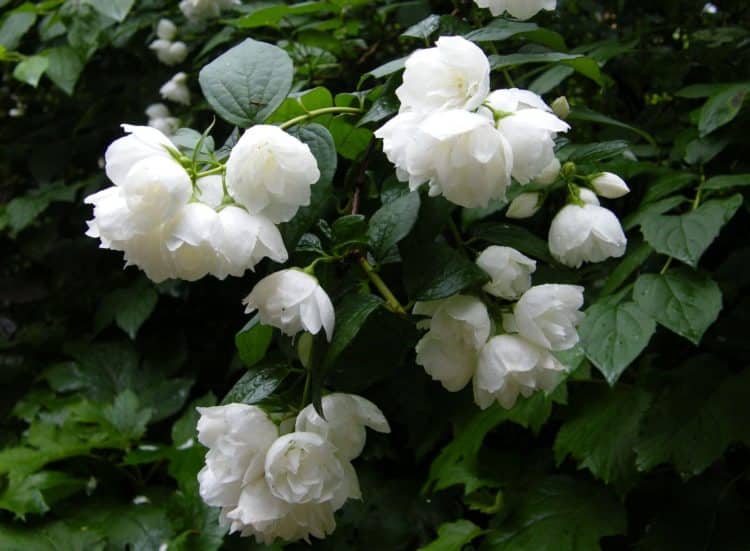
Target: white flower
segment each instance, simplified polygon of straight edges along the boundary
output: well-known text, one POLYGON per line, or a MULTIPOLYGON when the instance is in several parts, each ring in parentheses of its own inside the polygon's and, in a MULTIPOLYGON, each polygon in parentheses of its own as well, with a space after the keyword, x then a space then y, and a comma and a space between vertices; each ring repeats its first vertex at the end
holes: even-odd
POLYGON ((240 0, 182 0, 179 5, 180 9, 187 18, 196 21, 207 19, 215 18, 220 16, 222 10, 235 5, 240 5, 240 0))
POLYGON ((229 275, 241 277, 247 269, 253 269, 262 259, 267 257, 276 262, 283 263, 288 259, 288 254, 278 228, 266 217, 259 215, 251 215, 243 208, 230 205, 222 209, 218 214, 218 226, 212 242, 218 253, 218 263, 213 272, 219 279, 229 275))
POLYGON ((312 185, 320 179, 320 172, 315 158, 307 145, 276 126, 264 125, 256 125, 246 131, 231 151, 226 167, 226 182, 228 191, 236 201, 244 206, 253 214, 263 214, 276 223, 288 221, 295 215, 299 207, 309 205, 312 185))
POLYGON ((259 407, 241 404, 231 404, 197 409, 201 415, 197 425, 199 441, 209 449, 206 458, 206 464, 198 474, 199 488, 202 499, 209 505, 234 508, 238 502, 243 486, 255 480, 263 480, 267 451, 278 436, 278 429, 259 407))
POLYGON ((337 456, 335 446, 318 434, 309 432, 294 432, 280 437, 272 444, 266 455, 265 468, 265 477, 272 494, 288 503, 314 503, 331 502, 335 511, 350 497, 359 498, 360 492, 356 474, 350 462, 337 456))
POLYGON ((122 243, 120 247, 109 247, 114 249, 124 251, 126 266, 134 265, 143 270, 149 279, 157 283, 176 277, 172 256, 166 245, 163 227, 158 227, 148 233, 136 235, 122 243))
POLYGON ((601 196, 606 198, 613 199, 619 198, 629 193, 630 190, 625 181, 617 175, 609 172, 603 172, 594 176, 591 181, 591 185, 596 193, 601 196))
POLYGON ((246 314, 258 310, 261 323, 279 328, 286 334, 292 336, 303 329, 315 335, 323 328, 329 341, 332 337, 335 321, 334 310, 330 299, 314 277, 296 269, 286 269, 274 273, 259 281, 252 291, 243 301, 246 306, 246 314))
POLYGON ((239 532, 241 536, 254 536, 259 543, 271 545, 277 538, 288 541, 293 541, 303 539, 309 542, 309 535, 321 539, 335 530, 334 508, 332 502, 298 504, 288 503, 272 494, 265 480, 261 478, 247 485, 242 491, 235 508, 224 507, 220 514, 220 524, 229 527, 229 533, 239 532))
POLYGON ((551 108, 556 115, 562 119, 566 119, 570 116, 571 108, 566 96, 560 96, 555 99, 551 104, 551 108))
POLYGON ((557 158, 553 158, 549 165, 538 175, 534 179, 534 183, 544 186, 548 186, 554 183, 558 179, 561 169, 561 163, 557 158))
POLYGON ((390 428, 381 410, 371 402, 359 396, 350 394, 335 393, 323 397, 321 403, 325 419, 319 416, 312 404, 304 408, 297 416, 295 430, 299 432, 310 432, 318 434, 331 443, 337 449, 337 454, 347 460, 351 460, 359 456, 365 446, 366 434, 365 426, 382 433, 390 433, 390 428))
POLYGON ((179 119, 172 117, 167 106, 162 103, 156 103, 148 106, 145 113, 149 119, 148 122, 148 126, 156 129, 166 135, 171 135, 175 133, 180 126, 179 119))
POLYGON ((157 36, 159 39, 171 41, 176 37, 177 31, 177 27, 170 19, 163 18, 158 21, 156 32, 157 36))
POLYGON ((493 91, 484 103, 493 110, 497 119, 497 127, 509 143, 513 153, 512 176, 523 185, 541 175, 554 160, 554 138, 558 132, 567 132, 570 128, 568 124, 558 118, 537 94, 526 90, 509 89, 493 91))
POLYGON ((164 99, 185 105, 190 105, 190 92, 187 86, 187 76, 183 71, 176 74, 160 88, 160 94, 164 99))
POLYGON ((491 324, 486 306, 476 297, 457 295, 447 299, 423 303, 417 303, 414 308, 414 313, 418 315, 432 315, 431 319, 426 324, 429 328, 428 333, 416 344, 417 361, 434 380, 440 381, 446 390, 454 392, 461 390, 470 380, 476 368, 477 351, 484 345, 490 334, 491 324))
POLYGON ((538 211, 541 206, 541 194, 536 192, 531 192, 527 193, 522 193, 513 200, 506 211, 506 217, 513 219, 523 219, 531 217, 538 211))
POLYGON ((141 160, 155 156, 172 159, 169 150, 177 151, 177 147, 161 132, 148 126, 139 126, 123 124, 122 128, 128 135, 115 140, 107 149, 105 153, 105 169, 107 177, 116 185, 121 185, 133 165, 141 160))
POLYGON ((550 393, 557 385, 565 368, 546 350, 518 336, 512 335, 499 335, 490 339, 480 352, 477 370, 473 380, 474 401, 482 409, 486 409, 496 401, 507 410, 514 406, 519 395, 527 397, 540 389, 550 393))
POLYGON ((597 196, 592 190, 585 188, 578 188, 579 196, 580 200, 587 204, 598 206, 601 204, 597 196))
POLYGON ((476 5, 482 8, 489 8, 492 15, 496 16, 500 15, 506 11, 512 16, 519 19, 529 19, 542 10, 553 11, 556 7, 556 0, 475 0, 476 5))
POLYGON ((536 270, 536 262, 513 248, 498 246, 490 246, 481 253, 477 259, 476 264, 491 277, 492 281, 484 285, 483 289, 491 295, 510 300, 515 300, 531 287, 531 274, 536 270))
POLYGON ((222 175, 214 174, 215 175, 204 176, 196 180, 197 194, 197 198, 203 203, 215 209, 221 205, 224 199, 223 179, 222 175))
POLYGON ((415 125, 418 116, 403 112, 377 131, 376 136, 384 139, 384 150, 397 167, 397 173, 400 179, 409 181, 410 188, 414 190, 424 183, 428 183, 430 196, 443 195, 451 202, 468 208, 486 207, 490 200, 503 198, 510 181, 510 173, 513 161, 509 144, 495 128, 487 117, 461 110, 438 111, 415 125))
POLYGON ((153 41, 149 46, 149 48, 155 51, 158 59, 163 63, 169 66, 178 64, 186 59, 188 52, 187 46, 184 42, 178 41, 172 42, 172 41, 159 38, 153 41))
POLYGON ((439 37, 436 47, 417 51, 410 55, 406 62, 402 85, 395 92, 400 101, 402 111, 412 110, 420 112, 427 112, 442 109, 460 109, 473 110, 480 105, 489 92, 490 72, 489 61, 480 48, 473 43, 461 37, 439 37))
POLYGON ((556 351, 567 350, 575 346, 579 339, 576 327, 582 320, 584 315, 579 311, 583 304, 583 287, 571 285, 546 284, 533 287, 524 293, 514 308, 514 319, 517 331, 524 338, 547 349, 556 351))
POLYGON ((619 220, 615 214, 605 208, 587 203, 582 206, 568 204, 556 215, 551 224, 549 234, 549 247, 553 257, 562 263, 570 267, 578 268, 585 262, 600 262, 611 257, 617 258, 624 255, 627 247, 627 240, 619 220))
POLYGON ((189 281, 195 281, 216 270, 218 262, 217 251, 214 245, 215 236, 218 230, 218 215, 214 209, 201 203, 191 203, 184 206, 175 218, 169 223, 166 245, 172 256, 177 277, 189 281))

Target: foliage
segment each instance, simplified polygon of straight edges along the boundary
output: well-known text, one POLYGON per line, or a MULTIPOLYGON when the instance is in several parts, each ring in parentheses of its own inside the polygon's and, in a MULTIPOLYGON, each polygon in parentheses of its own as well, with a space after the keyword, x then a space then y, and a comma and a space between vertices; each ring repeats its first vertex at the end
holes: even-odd
POLYGON ((296 409, 308 394, 316 405, 328 390, 362 393, 383 409, 394 431, 389 435, 372 435, 357 466, 364 500, 345 505, 335 533, 312 547, 446 550, 747 549, 750 388, 747 335, 750 250, 745 243, 750 167, 746 152, 750 63, 750 13, 744 0, 721 1, 716 14, 692 1, 565 0, 528 23, 491 15, 468 1, 337 0, 330 2, 258 2, 249 0, 209 22, 187 22, 173 1, 0 0, 0 144, 0 374, 3 384, 0 475, 0 549, 280 549, 225 535, 216 510, 201 502, 196 477, 205 453, 195 434, 196 406, 241 401, 279 414, 296 409), (278 269, 267 260, 243 278, 155 284, 83 235, 90 210, 81 199, 107 184, 98 161, 123 122, 145 124, 144 110, 174 71, 158 62, 148 47, 161 17, 180 21, 180 38, 190 46, 185 63, 194 102, 174 110, 184 127, 174 142, 193 160, 225 157, 241 129, 260 122, 284 125, 313 150, 322 174, 309 205, 281 228, 292 266, 304 266, 325 254, 316 274, 336 306, 337 330, 332 341, 291 339, 243 314, 239 300, 265 275, 278 269), (395 95, 406 55, 446 34, 464 35, 490 54, 494 87, 517 87, 569 100, 572 132, 556 141, 556 156, 590 173, 610 171, 625 177, 632 193, 611 203, 629 236, 627 255, 572 271, 553 259, 547 245, 549 222, 562 205, 551 191, 534 217, 509 223, 503 213, 521 186, 485 209, 462 208, 399 183, 372 132, 399 109, 395 95), (571 373, 552 395, 536 394, 507 411, 496 405, 482 412, 472 403, 470 390, 449 394, 414 362, 419 331, 405 306, 479 288, 488 280, 473 257, 489 244, 512 246, 539 262, 533 283, 573 283, 586 287, 586 319, 579 327, 581 346, 558 356, 571 373))

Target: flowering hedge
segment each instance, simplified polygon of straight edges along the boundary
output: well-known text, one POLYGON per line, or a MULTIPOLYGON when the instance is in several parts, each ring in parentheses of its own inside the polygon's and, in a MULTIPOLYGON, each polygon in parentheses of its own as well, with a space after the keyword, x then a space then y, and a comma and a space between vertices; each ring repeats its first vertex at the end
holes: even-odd
POLYGON ((0 222, 3 249, 0 336, 5 399, 0 467, 0 548, 185 550, 315 548, 536 551, 747 549, 750 369, 745 366, 748 249, 743 242, 750 171, 743 149, 750 64, 750 12, 741 0, 718 3, 548 0, 261 2, 233 0, 51 0, 36 3, 0 0, 0 60, 4 69, 0 222))

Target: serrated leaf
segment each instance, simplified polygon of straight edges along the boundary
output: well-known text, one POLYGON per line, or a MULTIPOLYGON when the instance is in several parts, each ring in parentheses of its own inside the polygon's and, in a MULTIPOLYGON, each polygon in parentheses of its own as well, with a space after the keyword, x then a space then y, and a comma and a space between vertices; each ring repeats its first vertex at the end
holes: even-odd
POLYGON ((281 384, 289 373, 288 367, 284 364, 277 363, 266 365, 262 364, 251 371, 244 374, 235 384, 222 401, 222 404, 236 403, 249 404, 254 404, 259 402, 271 395, 281 384))
POLYGON ((648 344, 655 331, 656 326, 654 320, 633 302, 619 303, 619 298, 613 297, 596 304, 589 308, 583 321, 578 328, 582 344, 588 358, 599 370, 612 386, 624 371, 640 354, 648 344))
POLYGON ((371 249, 376 260, 381 261, 391 248, 410 233, 418 217, 420 206, 420 195, 416 192, 411 192, 383 205, 379 210, 375 212, 370 220, 368 232, 371 249))
POLYGON ((259 316, 256 314, 235 336, 235 344, 240 358, 247 367, 253 366, 264 358, 269 347, 273 336, 273 327, 261 325, 259 316))
POLYGON ((642 309, 650 315, 660 324, 697 345, 705 332, 716 320, 722 307, 722 296, 720 288, 712 279, 701 273, 685 268, 671 269, 663 274, 646 274, 639 277, 635 284, 633 295, 634 299, 642 309))
POLYGON ((223 54, 201 69, 199 76, 200 85, 204 95, 217 114, 229 122, 243 128, 262 121, 280 105, 290 90, 294 72, 292 62, 287 53, 276 46, 248 38, 244 41, 223 54))
POLYGON ((415 249, 408 246, 403 252, 404 264, 404 281, 409 297, 414 300, 423 301, 435 300, 448 297, 460 292, 468 287, 477 286, 487 281, 488 276, 472 262, 447 245, 440 243, 435 243, 415 249))
POLYGON ((641 226, 644 237, 657 252, 668 255, 695 267, 703 254, 720 233, 722 227, 732 218, 743 202, 743 196, 738 194, 728 198, 710 200, 695 210, 683 215, 655 215, 647 217, 642 221, 641 226))
POLYGON ((638 468, 647 471, 663 463, 672 463, 679 474, 686 478, 701 473, 722 455, 729 444, 736 441, 748 441, 747 427, 750 423, 750 404, 746 398, 750 393, 750 370, 746 369, 738 375, 730 375, 726 367, 708 357, 702 356, 672 372, 672 376, 659 395, 655 397, 653 405, 644 418, 641 431, 635 448, 638 468))
POLYGON ((627 526, 624 507, 603 488, 597 485, 561 476, 554 476, 541 480, 524 491, 516 508, 500 526, 488 534, 483 544, 482 550, 494 551, 600 551, 599 541, 602 537, 624 534, 627 526))
POLYGON ((442 524, 438 529, 438 535, 437 539, 425 546, 419 548, 419 551, 453 551, 462 549, 462 548, 483 533, 482 529, 469 520, 459 520, 454 522, 442 524))
POLYGON ((122 437, 127 440, 136 440, 142 436, 151 417, 152 412, 149 408, 143 409, 140 405, 140 401, 137 395, 128 389, 118 395, 112 404, 105 407, 102 412, 103 416, 122 437))
POLYGON ((581 405, 574 410, 560 429, 555 440, 554 449, 558 465, 568 454, 575 458, 581 468, 586 468, 595 476, 608 484, 613 484, 620 493, 626 493, 635 483, 637 476, 634 448, 639 431, 641 419, 650 405, 651 398, 648 392, 636 387, 618 386, 611 390, 604 388, 588 388, 576 396, 576 403, 581 405))

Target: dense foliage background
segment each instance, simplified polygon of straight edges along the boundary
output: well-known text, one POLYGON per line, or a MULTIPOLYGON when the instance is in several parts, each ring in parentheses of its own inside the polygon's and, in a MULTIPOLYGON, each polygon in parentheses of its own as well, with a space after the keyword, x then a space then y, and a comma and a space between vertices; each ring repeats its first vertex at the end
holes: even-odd
MULTIPOLYGON (((362 106, 365 117, 319 117, 333 137, 339 161, 329 159, 326 185, 315 186, 315 203, 283 231, 290 253, 307 230, 289 264, 304 265, 312 243, 340 252, 369 247, 383 278, 403 304, 477 282, 461 270, 457 249, 508 244, 543 262, 534 279, 585 285, 588 317, 580 329, 583 344, 564 357, 573 374, 552 396, 536 395, 508 411, 496 406, 481 413, 467 391, 450 395, 415 365, 413 347, 420 336, 412 320, 389 310, 374 295, 350 294, 368 283, 356 260, 322 266, 318 274, 337 307, 337 325, 347 328, 335 352, 314 375, 313 396, 324 388, 361 393, 382 407, 394 430, 391 435, 372 434, 357 467, 365 500, 349 503, 337 517, 338 530, 313 548, 544 550, 749 550, 750 371, 747 367, 750 296, 747 193, 750 177, 746 132, 750 119, 750 5, 744 0, 718 0, 714 11, 695 1, 564 0, 529 23, 509 22, 465 2, 335 0, 297 5, 249 1, 204 25, 186 24, 175 2, 156 0, 50 0, 39 2, 0 0, 0 259, 0 442, 0 549, 15 549, 262 549, 250 540, 223 536, 216 515, 197 495, 196 475, 206 451, 195 441, 196 404, 216 404, 242 379, 233 396, 277 411, 299 403, 305 378, 290 340, 246 324, 240 301, 271 265, 238 279, 153 283, 83 233, 91 209, 81 199, 107 184, 99 160, 123 122, 145 124, 144 110, 175 70, 158 63, 148 46, 160 17, 174 18, 191 51, 185 64, 194 100, 191 107, 172 107, 184 126, 203 131, 215 120, 197 85, 199 68, 247 37, 280 45, 295 61, 295 93, 269 120, 281 123, 308 109, 333 105, 362 106), (508 225, 500 204, 486 211, 453 208, 440 198, 401 202, 397 212, 382 211, 403 193, 371 132, 399 107, 392 93, 400 81, 397 65, 385 65, 446 34, 465 34, 493 55, 493 85, 529 88, 548 98, 568 96, 573 130, 559 144, 558 158, 621 174, 634 192, 612 204, 629 235, 628 255, 576 271, 551 263, 545 240, 550 218, 561 206, 554 195, 532 219, 508 225), (372 231, 377 210, 399 231, 385 237, 372 231)), ((233 127, 219 118, 211 131, 217 149, 232 135, 233 127)), ((184 131, 178 145, 194 148, 196 135, 184 131)))

